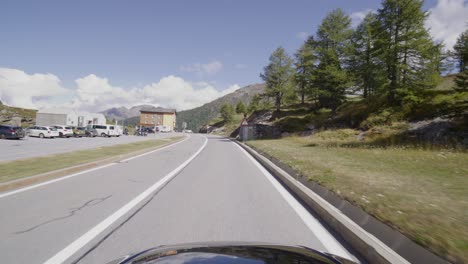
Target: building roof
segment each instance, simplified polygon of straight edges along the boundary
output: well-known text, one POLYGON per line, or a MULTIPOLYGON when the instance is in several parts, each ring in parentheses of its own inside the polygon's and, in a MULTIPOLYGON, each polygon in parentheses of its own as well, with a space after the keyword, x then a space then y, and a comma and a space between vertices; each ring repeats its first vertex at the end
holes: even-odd
POLYGON ((75 113, 77 112, 72 109, 67 108, 63 108, 55 107, 57 108, 53 108, 43 109, 39 110, 38 113, 57 114, 66 114, 75 113))
POLYGON ((97 118, 105 118, 105 116, 101 113, 80 112, 77 111, 72 109, 66 108, 60 108, 56 107, 58 108, 53 108, 43 109, 39 110, 38 113, 49 114, 60 114, 65 115, 74 114, 80 116, 91 116, 97 118))
POLYGON ((140 110, 140 112, 144 112, 157 113, 175 113, 176 111, 176 109, 171 109, 159 107, 150 107, 152 108, 147 107, 149 108, 144 108, 140 110))

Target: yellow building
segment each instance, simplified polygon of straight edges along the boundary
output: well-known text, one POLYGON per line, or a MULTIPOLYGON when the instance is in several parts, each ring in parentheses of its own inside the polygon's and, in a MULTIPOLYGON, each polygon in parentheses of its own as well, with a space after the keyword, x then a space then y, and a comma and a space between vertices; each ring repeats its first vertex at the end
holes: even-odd
POLYGON ((155 107, 153 108, 147 108, 140 110, 140 126, 149 127, 164 126, 166 130, 174 131, 176 123, 176 109, 168 109, 160 107, 155 107))

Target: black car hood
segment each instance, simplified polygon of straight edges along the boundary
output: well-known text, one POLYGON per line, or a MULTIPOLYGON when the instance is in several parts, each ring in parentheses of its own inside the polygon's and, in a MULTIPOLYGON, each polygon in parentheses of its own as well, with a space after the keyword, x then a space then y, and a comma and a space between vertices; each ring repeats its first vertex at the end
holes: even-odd
POLYGON ((211 243, 184 244, 168 246, 161 246, 149 249, 138 253, 132 254, 110 262, 109 264, 117 264, 130 263, 134 264, 153 263, 176 263, 205 264, 220 263, 227 264, 234 263, 251 264, 274 263, 299 263, 303 264, 310 263, 342 263, 347 264, 356 263, 330 254, 317 251, 309 248, 297 246, 289 246, 273 244, 245 243, 209 242, 211 243))

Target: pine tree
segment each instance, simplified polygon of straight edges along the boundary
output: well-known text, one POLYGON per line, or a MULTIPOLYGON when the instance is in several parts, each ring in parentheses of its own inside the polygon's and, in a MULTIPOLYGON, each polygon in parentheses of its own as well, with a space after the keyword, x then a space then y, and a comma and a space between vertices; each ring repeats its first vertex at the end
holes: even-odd
POLYGON ((236 113, 238 114, 242 114, 247 112, 246 108, 242 101, 239 101, 236 106, 236 113))
POLYGON ((330 108, 334 111, 345 99, 345 95, 346 89, 350 87, 350 77, 346 68, 349 64, 350 46, 350 39, 353 32, 350 26, 351 20, 341 9, 336 9, 327 15, 323 20, 317 32, 318 54, 319 63, 315 72, 314 84, 319 90, 319 95, 318 99, 321 106, 330 108))
POLYGON ((220 112, 221 116, 226 123, 231 122, 233 119, 234 110, 232 106, 233 105, 228 104, 224 103, 226 104, 223 104, 220 110, 220 112))
POLYGON ((345 99, 345 90, 350 86, 349 75, 341 68, 336 50, 328 49, 321 54, 321 60, 316 72, 315 85, 320 88, 318 99, 321 106, 332 109, 334 111, 342 104, 345 99))
POLYGON ((453 56, 456 61, 459 73, 465 71, 468 65, 468 30, 465 30, 457 39, 456 43, 453 48, 453 56))
POLYGON ((368 13, 362 22, 356 29, 352 37, 352 53, 350 61, 350 67, 355 79, 356 85, 362 92, 364 98, 375 95, 385 82, 385 73, 381 64, 375 54, 375 31, 373 27, 377 18, 373 13, 368 13))
POLYGON ((260 104, 261 98, 259 94, 255 94, 252 99, 250 103, 249 104, 248 109, 247 109, 249 113, 252 113, 260 109, 260 104))
POLYGON ((454 47, 454 53, 457 63, 459 69, 459 73, 455 80, 456 86, 456 90, 463 91, 468 91, 468 30, 467 30, 461 34, 458 39, 454 47))
POLYGON ((269 59, 270 63, 264 68, 264 73, 260 75, 262 79, 266 82, 266 90, 265 95, 269 97, 273 97, 275 99, 275 103, 276 111, 279 112, 283 103, 283 96, 289 92, 292 88, 291 84, 294 71, 292 67, 293 61, 291 57, 285 52, 284 48, 278 47, 272 54, 269 59))
POLYGON ((438 51, 424 26, 424 22, 427 16, 427 12, 422 11, 423 0, 385 0, 381 9, 378 10, 377 19, 375 26, 377 30, 376 35, 377 39, 376 44, 376 48, 385 68, 388 81, 387 94, 389 104, 394 104, 401 101, 407 95, 414 94, 417 89, 421 88, 434 86, 434 71, 438 68, 434 65, 440 63, 434 60, 438 51))
POLYGON ((302 105, 304 104, 306 95, 315 100, 317 97, 317 92, 314 88, 313 82, 315 77, 314 73, 316 68, 316 63, 317 59, 316 52, 316 48, 317 44, 312 35, 300 48, 295 55, 296 61, 295 63, 296 71, 294 79, 296 86, 296 91, 300 97, 302 105))

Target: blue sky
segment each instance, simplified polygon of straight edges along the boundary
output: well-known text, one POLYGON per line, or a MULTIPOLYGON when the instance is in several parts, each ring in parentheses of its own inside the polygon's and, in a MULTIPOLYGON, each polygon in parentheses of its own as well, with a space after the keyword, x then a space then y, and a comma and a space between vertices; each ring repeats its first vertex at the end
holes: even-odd
MULTIPOLYGON (((178 1, 24 1, 2 1, 0 12, 0 68, 21 70, 28 75, 50 73, 59 79, 61 87, 68 91, 58 98, 74 98, 79 89, 76 80, 91 75, 107 79, 109 86, 121 88, 126 91, 156 83, 167 76, 178 76, 194 88, 209 86, 220 92, 235 85, 240 87, 261 81, 259 75, 273 50, 280 45, 292 54, 302 43, 301 32, 314 33, 321 20, 330 10, 340 7, 355 19, 366 10, 376 10, 380 5, 380 1, 362 0, 357 1, 341 0, 245 1, 178 1)), ((430 0, 425 3, 426 10, 435 7, 438 0, 430 0)), ((461 3, 463 9, 467 3, 462 0, 439 0, 461 3)), ((39 96, 31 102, 44 100, 39 96)))

